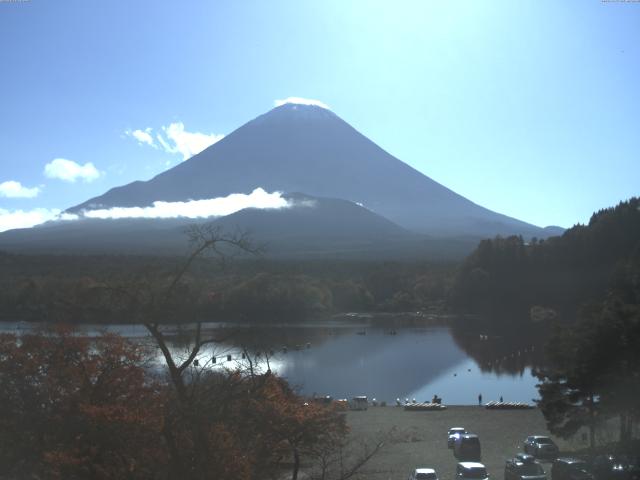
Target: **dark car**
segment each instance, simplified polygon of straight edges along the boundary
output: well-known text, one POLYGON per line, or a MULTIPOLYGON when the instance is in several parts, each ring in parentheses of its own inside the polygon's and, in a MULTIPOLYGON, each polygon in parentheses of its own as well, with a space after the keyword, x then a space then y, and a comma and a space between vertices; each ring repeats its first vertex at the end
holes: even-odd
POLYGON ((541 464, 531 455, 521 453, 511 459, 506 461, 504 475, 504 480, 547 480, 546 474, 541 464))
POLYGON ((456 437, 454 444, 454 456, 461 461, 481 461, 481 449, 479 437, 474 434, 463 434, 456 437))
POLYGON ((535 436, 528 436, 524 442, 524 452, 532 455, 538 458, 543 458, 552 459, 558 456, 559 449, 552 439, 547 436, 533 435, 535 436))
POLYGON ((557 458, 553 463, 551 469, 551 480, 594 480, 594 476, 590 473, 588 464, 583 460, 574 458, 564 457, 562 458, 557 458))
POLYGON ((640 476, 640 472, 636 460, 625 455, 615 454, 597 455, 591 463, 591 471, 597 480, 637 480, 640 476))

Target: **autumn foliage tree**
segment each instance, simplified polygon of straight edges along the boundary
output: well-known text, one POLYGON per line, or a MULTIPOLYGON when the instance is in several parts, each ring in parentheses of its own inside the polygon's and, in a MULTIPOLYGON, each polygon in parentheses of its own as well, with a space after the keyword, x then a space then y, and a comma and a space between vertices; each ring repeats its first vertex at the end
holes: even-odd
POLYGON ((0 471, 0 475, 12 478, 94 478, 99 479, 132 478, 157 478, 157 473, 164 468, 166 452, 156 440, 162 427, 164 397, 159 385, 146 376, 144 366, 144 350, 120 337, 108 334, 92 339, 75 335, 71 330, 61 327, 38 334, 28 334, 19 337, 13 334, 0 335, 0 471))
POLYGON ((0 445, 0 476, 9 478, 122 479, 248 479, 280 475, 288 470, 295 479, 303 458, 311 462, 315 451, 339 444, 348 431, 343 416, 330 407, 307 401, 295 393, 286 382, 269 371, 257 374, 254 370, 198 368, 192 365, 185 372, 184 396, 179 398, 171 382, 163 381, 147 363, 144 349, 116 335, 108 334, 95 337, 82 336, 66 327, 20 336, 5 334, 0 336, 0 445))
POLYGON ((309 401, 293 392, 287 382, 268 371, 259 374, 238 370, 206 371, 199 371, 196 383, 190 383, 190 391, 187 408, 181 408, 185 404, 176 405, 176 417, 173 426, 178 453, 184 461, 190 459, 191 463, 183 466, 183 471, 190 471, 193 478, 239 479, 264 478, 279 476, 288 471, 294 479, 305 461, 312 462, 314 450, 338 444, 348 432, 344 417, 332 407, 309 401))

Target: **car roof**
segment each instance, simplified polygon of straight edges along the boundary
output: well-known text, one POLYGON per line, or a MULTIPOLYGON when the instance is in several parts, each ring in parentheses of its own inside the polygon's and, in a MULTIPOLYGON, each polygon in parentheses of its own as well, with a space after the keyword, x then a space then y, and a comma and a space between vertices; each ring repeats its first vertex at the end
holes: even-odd
POLYGON ((581 459, 570 457, 561 457, 556 459, 556 462, 567 463, 571 464, 572 463, 585 463, 585 461, 581 459))
POLYGON ((468 433, 461 436, 463 438, 478 438, 478 435, 470 433, 468 433))
POLYGON ((459 462, 458 466, 459 465, 466 469, 477 468, 486 468, 484 464, 476 462, 459 462))
POLYGON ((416 474, 427 474, 431 473, 435 474, 435 469, 429 468, 416 468, 415 471, 416 474))
POLYGON ((532 455, 524 453, 520 452, 522 453, 517 453, 514 458, 514 460, 517 460, 526 463, 534 462, 536 458, 532 455))
POLYGON ((538 439, 541 438, 546 438, 550 439, 550 437, 546 435, 533 435, 528 438, 538 439))
POLYGON ((450 431, 455 430, 465 430, 465 428, 463 427, 450 427, 449 429, 450 431))

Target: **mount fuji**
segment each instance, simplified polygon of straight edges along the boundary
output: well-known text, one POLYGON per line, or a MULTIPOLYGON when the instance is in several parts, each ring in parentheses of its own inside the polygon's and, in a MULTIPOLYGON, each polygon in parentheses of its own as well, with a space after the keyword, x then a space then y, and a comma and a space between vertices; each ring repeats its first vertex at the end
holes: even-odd
MULTIPOLYGON (((259 188, 269 192, 280 192, 289 198, 300 196, 314 200, 304 205, 285 209, 245 210, 214 220, 223 225, 257 231, 275 245, 282 239, 296 251, 305 252, 310 242, 329 251, 334 250, 335 240, 348 238, 353 251, 393 239, 394 250, 403 241, 419 246, 425 243, 444 245, 447 239, 467 239, 469 251, 479 238, 513 234, 544 238, 561 232, 558 228, 544 229, 484 208, 443 186, 385 151, 331 111, 320 106, 286 103, 250 121, 193 157, 147 181, 138 181, 114 188, 69 209, 66 213, 80 215, 80 220, 0 233, 0 248, 29 245, 42 251, 55 244, 56 249, 69 245, 81 246, 91 231, 119 231, 117 250, 127 245, 127 237, 135 235, 137 239, 130 243, 153 250, 159 226, 168 225, 173 232, 181 219, 99 220, 82 218, 94 211, 154 206, 154 202, 185 202, 226 197, 233 194, 249 194, 259 188)), ((101 251, 110 251, 109 246, 99 242, 101 251)), ((166 239, 155 243, 167 246, 166 239)))

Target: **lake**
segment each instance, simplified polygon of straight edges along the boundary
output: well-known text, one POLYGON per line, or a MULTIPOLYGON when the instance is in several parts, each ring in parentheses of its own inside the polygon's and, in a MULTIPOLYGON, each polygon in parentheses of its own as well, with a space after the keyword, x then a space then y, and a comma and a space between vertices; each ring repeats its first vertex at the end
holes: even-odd
MULTIPOLYGON (((483 401, 497 400, 530 402, 538 396, 535 386, 538 380, 531 375, 533 346, 500 337, 485 339, 477 335, 456 332, 446 326, 419 326, 401 327, 373 326, 369 323, 349 323, 327 322, 313 325, 297 326, 292 325, 231 327, 218 324, 207 324, 207 331, 230 336, 229 341, 205 348, 199 358, 199 364, 219 368, 245 367, 247 361, 242 359, 243 350, 260 354, 262 367, 266 369, 265 355, 269 357, 269 368, 285 378, 303 394, 344 398, 361 395, 395 404, 395 398, 428 401, 437 394, 445 404, 477 404, 478 394, 482 393, 483 401)), ((142 326, 113 325, 106 329, 150 345, 154 344, 142 326)), ((171 347, 174 355, 181 356, 186 351, 184 338, 174 326, 171 332, 171 347)), ((0 331, 30 331, 33 325, 4 323, 0 327, 0 331)), ((84 334, 95 335, 105 328, 90 325, 79 327, 84 334)), ((158 364, 163 362, 160 352, 156 350, 158 364)))

